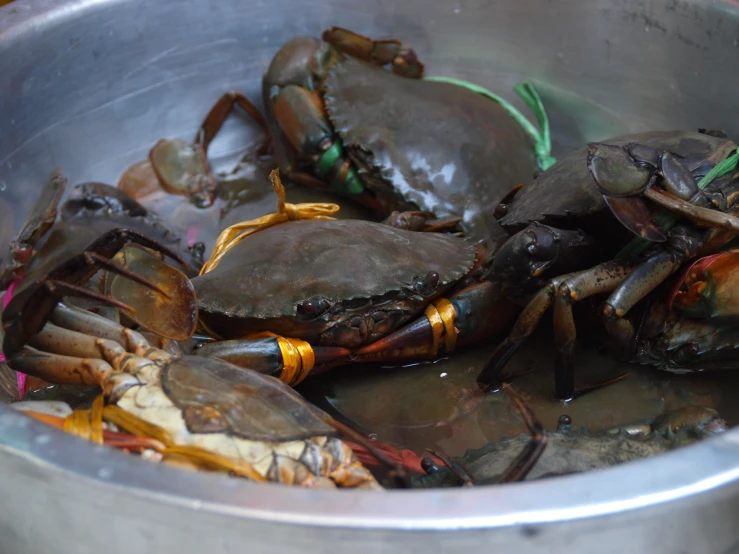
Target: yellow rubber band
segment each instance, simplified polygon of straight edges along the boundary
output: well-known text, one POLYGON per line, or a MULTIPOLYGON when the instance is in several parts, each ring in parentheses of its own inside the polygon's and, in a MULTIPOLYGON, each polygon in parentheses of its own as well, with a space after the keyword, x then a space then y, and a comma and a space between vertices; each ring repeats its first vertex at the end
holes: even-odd
POLYGON ((105 420, 114 424, 120 429, 129 434, 141 437, 151 438, 155 439, 167 447, 174 446, 174 440, 168 431, 158 426, 148 422, 130 413, 115 405, 107 405, 103 411, 103 416, 105 420))
POLYGON ((458 333, 455 326, 456 312, 452 303, 446 299, 442 298, 433 302, 433 304, 438 310, 445 327, 445 349, 447 353, 451 353, 455 349, 458 333))
POLYGON ((271 214, 252 220, 233 225, 224 230, 219 236, 214 247, 213 253, 208 261, 203 266, 199 274, 202 275, 214 269, 230 249, 251 234, 267 228, 287 221, 298 220, 331 220, 336 219, 332 215, 338 212, 340 208, 337 204, 329 203, 315 203, 291 204, 285 202, 285 191, 280 179, 279 170, 274 169, 269 176, 274 190, 278 197, 277 208, 277 213, 271 214))
POLYGON ((275 337, 283 359, 283 368, 279 378, 283 382, 288 385, 293 386, 297 385, 305 379, 313 368, 315 364, 315 355, 311 346, 309 343, 300 339, 282 337, 274 333, 267 331, 249 334, 246 339, 258 339, 262 338, 275 337))
POLYGON ((445 353, 451 353, 455 348, 458 334, 455 325, 456 312, 451 302, 443 298, 435 301, 428 305, 424 312, 431 326, 432 334, 432 343, 431 356, 434 357, 438 355, 440 345, 442 337, 444 338, 445 353))
POLYGON ((431 357, 435 357, 437 355, 441 337, 444 331, 444 324, 439 312, 433 304, 429 304, 425 310, 425 314, 431 326, 432 334, 432 340, 431 357))
POLYGON ((64 419, 63 430, 68 433, 75 435, 86 440, 90 440, 90 410, 76 410, 64 419))
POLYGON ((250 339, 255 339, 271 337, 275 337, 282 356, 283 364, 283 368, 279 378, 281 381, 290 386, 295 386, 304 380, 313 368, 315 364, 315 355, 311 346, 308 342, 294 338, 285 338, 268 331, 264 331, 257 333, 252 333, 245 338, 250 339))
POLYGON ((158 440, 163 439, 164 448, 160 451, 165 457, 180 456, 191 461, 203 469, 225 471, 260 482, 268 481, 252 465, 245 461, 237 458, 233 458, 192 445, 176 445, 167 431, 136 416, 114 405, 105 406, 103 394, 95 399, 90 410, 75 410, 63 420, 63 430, 98 444, 103 444, 103 418, 113 422, 124 431, 137 436, 158 440))
POLYGON ((105 403, 103 395, 101 393, 93 402, 90 412, 90 441, 101 446, 103 443, 103 412, 105 403))
POLYGON ((258 482, 265 482, 268 480, 256 470, 253 465, 243 460, 229 457, 192 445, 173 445, 168 447, 162 452, 165 458, 173 456, 181 456, 194 463, 204 469, 226 471, 233 474, 251 479, 258 482))

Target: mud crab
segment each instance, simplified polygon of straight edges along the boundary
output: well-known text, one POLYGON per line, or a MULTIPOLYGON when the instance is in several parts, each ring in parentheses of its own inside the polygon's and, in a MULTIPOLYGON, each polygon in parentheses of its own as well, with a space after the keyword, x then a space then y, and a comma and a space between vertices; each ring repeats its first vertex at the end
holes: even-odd
MULTIPOLYGON (((210 169, 207 157, 208 148, 228 116, 236 106, 242 109, 266 131, 267 125, 258 109, 240 92, 230 91, 222 95, 209 111, 202 123, 192 143, 178 138, 167 138, 159 140, 150 151, 147 159, 137 163, 126 169, 119 181, 118 187, 135 200, 157 191, 188 197, 193 204, 200 208, 207 208, 212 205, 218 193, 216 179, 210 169)), ((269 142, 265 141, 258 149, 258 153, 265 153, 269 142)))
POLYGON ((739 250, 729 250, 698 259, 689 264, 676 283, 651 300, 639 322, 638 331, 628 350, 622 354, 630 362, 654 366, 659 369, 676 373, 684 373, 694 371, 736 369, 738 365, 736 353, 736 320, 739 310, 737 303, 737 265, 739 261, 739 250))
MULTIPOLYGON (((689 406, 665 413, 650 421, 621 426, 593 433, 585 429, 571 429, 571 420, 567 415, 562 416, 556 432, 547 433, 547 445, 526 478, 531 480, 592 470, 650 457, 726 431, 729 427, 715 410, 698 406, 689 406)), ((523 446, 530 443, 530 436, 525 433, 515 438, 502 440, 496 443, 488 443, 480 448, 468 450, 461 458, 450 460, 449 466, 441 468, 433 464, 430 457, 425 460, 424 466, 430 470, 429 474, 412 480, 413 486, 421 488, 458 486, 469 483, 471 478, 475 484, 482 485, 496 482, 506 469, 506 465, 517 456, 523 446), (461 468, 470 475, 460 479, 461 468)))
MULTIPOLYGON (((31 340, 32 347, 17 347, 24 343, 12 327, 6 336, 4 350, 11 367, 54 383, 100 386, 109 406, 120 410, 108 410, 108 418, 121 428, 147 436, 148 428, 140 425, 141 420, 166 432, 164 455, 174 455, 196 460, 197 465, 217 468, 258 481, 268 481, 312 487, 336 486, 381 489, 376 480, 358 461, 349 447, 336 438, 337 430, 327 422, 329 418, 311 406, 291 389, 276 379, 214 359, 191 356, 175 356, 151 346, 143 336, 92 313, 58 304, 46 316, 51 320, 31 340)), ((162 441, 162 434, 154 432, 148 437, 162 441)))
MULTIPOLYGON (((197 312, 193 288, 188 277, 170 265, 150 263, 157 259, 140 249, 145 258, 139 258, 133 248, 124 264, 113 261, 118 253, 134 244, 162 253, 184 265, 179 255, 145 235, 129 229, 118 228, 105 232, 78 253, 70 256, 68 248, 62 249, 65 259, 42 260, 33 268, 34 257, 23 270, 24 282, 16 287, 3 312, 3 355, 10 367, 50 383, 101 386, 108 402, 122 409, 110 416, 116 424, 134 432, 140 420, 163 428, 169 438, 164 442, 169 454, 194 458, 199 465, 215 466, 261 482, 267 480, 312 486, 340 485, 380 488, 379 484, 354 457, 350 448, 335 438, 336 430, 323 420, 321 414, 280 381, 213 359, 173 354, 150 345, 142 335, 101 316, 59 303, 64 297, 79 297, 118 308, 148 328, 158 330, 165 321, 180 340, 193 336, 197 312), (138 288, 117 287, 125 302, 80 286, 101 269, 134 283, 138 288)), ((65 206, 77 214, 79 205, 65 206)), ((149 438, 162 439, 159 432, 149 438)), ((22 269, 16 263, 13 272, 22 269)))
MULTIPOLYGON (((380 359, 397 360, 433 357, 490 336, 507 328, 516 312, 515 306, 501 296, 493 285, 480 279, 481 266, 488 260, 485 249, 467 240, 446 234, 414 232, 383 224, 357 220, 334 220, 324 213, 319 219, 286 221, 243 237, 230 229, 223 232, 232 246, 221 255, 216 251, 207 265, 208 271, 192 280, 198 298, 200 322, 210 336, 228 340, 205 343, 195 353, 215 356, 278 376, 289 384, 298 384, 311 370, 349 362, 380 359)), ((285 215, 284 193, 276 170, 271 177, 279 196, 278 213, 285 215)))
POLYGON ((525 306, 508 338, 501 343, 478 378, 480 386, 490 386, 518 346, 532 333, 549 307, 553 305, 556 345, 556 393, 561 399, 569 399, 595 387, 575 388, 573 362, 576 333, 572 304, 600 294, 609 293, 601 312, 608 333, 623 342, 630 342, 636 334, 627 316, 632 308, 686 262, 697 255, 713 252, 739 232, 739 219, 735 218, 737 195, 736 144, 719 134, 677 131, 639 133, 595 143, 574 152, 534 179, 533 184, 518 191, 506 205, 499 207, 500 223, 514 234, 497 253, 490 278, 501 283, 506 294, 525 306), (670 209, 669 223, 678 224, 663 230, 654 218, 654 206, 670 209))
POLYGON ((263 79, 263 97, 280 171, 290 180, 321 187, 332 186, 335 190, 369 206, 386 216, 393 211, 420 211, 438 219, 460 218, 463 231, 474 239, 499 239, 504 235, 492 215, 496 205, 512 186, 530 182, 537 167, 532 143, 518 122, 499 104, 459 85, 421 79, 425 70, 412 49, 396 39, 374 40, 335 26, 323 33, 323 40, 305 36, 290 40, 274 57, 263 79), (391 65, 392 73, 382 68, 391 65))
MULTIPOLYGON (((20 325, 29 329, 25 337, 31 336, 44 325, 41 319, 31 324, 31 318, 18 318, 27 298, 36 298, 43 306, 47 301, 44 295, 49 292, 58 299, 62 295, 88 299, 94 302, 113 296, 125 316, 164 337, 180 340, 188 338, 194 332, 198 310, 191 295, 181 293, 191 288, 188 278, 172 265, 165 263, 164 255, 191 275, 192 271, 179 253, 161 242, 166 242, 198 263, 200 250, 182 249, 179 241, 156 216, 116 189, 99 183, 89 183, 76 187, 61 209, 61 221, 57 221, 57 205, 64 191, 66 181, 58 170, 49 177, 37 202, 10 248, 10 261, 0 279, 5 289, 13 285, 13 298, 4 311, 3 325, 20 325), (103 270, 94 285, 79 287, 76 282, 86 284, 99 270, 103 270), (166 299, 170 312, 165 313, 156 309, 166 299)), ((42 313, 33 308, 30 313, 42 313)))

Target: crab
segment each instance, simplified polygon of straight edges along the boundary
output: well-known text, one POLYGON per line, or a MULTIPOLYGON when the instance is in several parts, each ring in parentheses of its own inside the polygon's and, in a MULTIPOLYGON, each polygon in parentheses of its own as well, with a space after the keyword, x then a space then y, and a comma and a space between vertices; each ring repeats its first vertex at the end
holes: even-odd
MULTIPOLYGON (((417 359, 442 355, 462 346, 481 341, 507 328, 518 309, 499 294, 496 287, 480 278, 482 265, 488 260, 486 250, 466 239, 447 234, 416 232, 364 220, 334 220, 322 214, 321 219, 285 221, 232 241, 232 246, 221 255, 216 253, 206 265, 209 270, 192 280, 198 299, 200 325, 208 335, 219 340, 202 344, 195 353, 220 358, 275 375, 293 386, 303 380, 313 369, 317 371, 353 361, 417 359)), ((285 196, 276 170, 270 175, 281 199, 285 196)), ((277 213, 286 214, 284 200, 279 200, 277 213)), ((224 237, 235 235, 230 228, 223 233, 224 237)))
POLYGON ((422 79, 424 68, 412 48, 395 39, 373 40, 337 26, 323 33, 323 41, 309 36, 296 37, 284 45, 274 57, 263 78, 263 100, 281 174, 292 181, 334 190, 373 208, 384 217, 395 211, 422 211, 429 219, 459 220, 463 232, 475 240, 490 240, 495 243, 504 236, 492 213, 503 194, 516 184, 530 182, 537 167, 532 142, 522 127, 501 105, 465 87, 422 79))
POLYGON ((734 370, 739 365, 736 354, 737 342, 737 319, 739 315, 737 273, 736 268, 739 261, 739 250, 733 249, 698 259, 688 265, 676 282, 651 299, 645 309, 636 334, 629 347, 619 354, 628 361, 679 374, 697 371, 734 370))
MULTIPOLYGON (((595 432, 584 428, 573 430, 571 418, 566 415, 561 416, 556 432, 547 433, 547 447, 525 478, 531 480, 582 472, 611 466, 660 454, 724 432, 728 429, 728 425, 715 410, 699 406, 687 406, 660 415, 652 421, 640 422, 595 432)), ((413 486, 420 488, 459 486, 470 482, 480 485, 496 482, 506 469, 507 465, 531 439, 529 434, 525 433, 513 438, 506 438, 494 443, 488 443, 479 448, 468 450, 465 455, 450 462, 447 467, 438 467, 429 456, 423 463, 429 474, 412 479, 413 486), (460 479, 460 471, 463 467, 467 474, 460 479)))
MULTIPOLYGON (((142 335, 90 312, 65 306, 53 298, 45 307, 45 319, 49 319, 41 331, 33 336, 27 347, 15 328, 8 328, 3 348, 11 367, 53 383, 101 387, 108 407, 115 406, 119 411, 108 412, 117 426, 146 436, 151 425, 166 432, 166 454, 180 456, 260 482, 268 481, 308 487, 344 487, 374 489, 382 488, 369 471, 361 465, 349 447, 336 437, 337 429, 328 422, 330 418, 306 402, 296 393, 277 379, 215 359, 191 356, 177 356, 151 346, 142 335), (136 425, 142 421, 149 426, 136 425)), ((161 439, 161 433, 153 433, 148 438, 161 439)))
MULTIPOLYGON (((175 340, 184 340, 192 334, 198 316, 194 298, 181 292, 192 288, 188 277, 175 268, 180 267, 190 276, 195 274, 182 257, 187 255, 196 268, 202 264, 202 250, 198 248, 185 249, 178 238, 153 214, 115 188, 101 183, 88 183, 76 186, 60 210, 58 204, 64 192, 66 181, 57 169, 47 180, 36 206, 29 214, 16 239, 10 245, 9 263, 0 279, 13 298, 5 309, 4 322, 10 326, 10 319, 18 317, 25 297, 38 295, 40 290, 96 302, 109 298, 117 299, 123 315, 158 335, 175 340), (166 314, 156 309, 156 302, 152 302, 151 291, 159 291, 170 304, 170 312, 166 314), (69 279, 86 285, 82 287, 69 283, 69 279), (101 276, 91 284, 91 277, 96 274, 101 276)), ((27 318, 17 320, 18 325, 29 325, 27 318)), ((31 336, 42 322, 31 326, 31 336)), ((38 302, 46 302, 41 295, 38 302)))
POLYGON ((501 284, 506 295, 525 306, 508 337, 498 347, 477 380, 482 388, 493 385, 509 358, 533 331, 550 306, 554 307, 554 329, 556 345, 556 393, 560 399, 570 399, 603 384, 574 388, 574 353, 576 338, 573 304, 604 293, 609 294, 600 312, 608 334, 627 344, 635 338, 634 327, 627 317, 631 309, 691 258, 713 252, 739 232, 739 219, 735 216, 737 204, 736 144, 717 133, 675 131, 640 133, 591 144, 570 154, 535 179, 532 185, 515 192, 498 211, 501 224, 514 234, 497 253, 488 278, 501 284), (668 223, 678 223, 664 230, 654 218, 654 206, 668 208, 668 223))
MULTIPOLYGON (((242 94, 236 91, 228 91, 222 95, 209 111, 198 130, 193 141, 189 142, 179 138, 163 138, 152 147, 147 158, 128 167, 119 179, 118 188, 135 200, 139 200, 155 192, 160 192, 185 197, 197 207, 205 209, 212 206, 218 194, 218 183, 209 166, 207 155, 210 144, 231 112, 237 107, 245 112, 267 133, 267 124, 258 109, 242 94)), ((266 140, 256 151, 260 155, 267 151, 270 141, 266 140)))

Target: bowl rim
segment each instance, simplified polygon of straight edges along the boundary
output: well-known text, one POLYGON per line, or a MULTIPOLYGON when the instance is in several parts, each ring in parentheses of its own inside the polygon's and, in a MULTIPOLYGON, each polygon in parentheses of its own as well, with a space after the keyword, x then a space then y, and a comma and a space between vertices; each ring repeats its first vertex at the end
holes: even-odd
POLYGON ((108 447, 98 446, 35 420, 6 404, 0 406, 0 453, 25 459, 25 463, 63 474, 65 479, 91 480, 113 493, 173 507, 196 509, 203 512, 272 523, 285 523, 335 528, 422 531, 491 529, 589 519, 656 507, 662 504, 694 497, 739 482, 739 426, 690 446, 650 458, 577 474, 503 485, 457 488, 370 491, 345 489, 317 490, 273 484, 261 484, 215 474, 196 472, 146 461, 108 447))
MULTIPOLYGON (((348 490, 314 490, 271 484, 256 484, 240 479, 190 471, 148 462, 105 447, 98 446, 41 423, 6 405, 0 405, 0 452, 23 459, 28 463, 73 477, 92 481, 115 492, 161 504, 274 523, 282 522, 332 528, 407 530, 487 529, 587 519, 643 509, 704 494, 739 481, 739 427, 696 444, 654 457, 599 470, 535 481, 502 485, 452 489, 368 491, 348 490)), ((121 0, 68 0, 62 6, 55 0, 17 0, 0 8, 0 52, 18 36, 39 31, 90 10, 125 1, 121 0)))

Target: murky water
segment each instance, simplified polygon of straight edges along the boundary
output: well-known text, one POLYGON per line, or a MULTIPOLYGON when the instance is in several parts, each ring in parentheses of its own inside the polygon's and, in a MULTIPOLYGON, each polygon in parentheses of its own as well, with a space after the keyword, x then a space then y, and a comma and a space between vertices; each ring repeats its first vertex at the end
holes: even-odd
MULTIPOLYGON (((380 441, 422 453, 425 448, 440 449, 450 455, 461 455, 468 449, 527 431, 506 392, 500 391, 482 394, 474 381, 494 347, 487 346, 456 353, 450 358, 403 368, 383 366, 354 366, 341 368, 307 383, 304 393, 368 433, 374 433, 380 441)), ((739 392, 739 373, 675 375, 650 368, 621 363, 598 353, 594 347, 581 349, 577 358, 577 384, 597 382, 630 371, 628 378, 565 404, 554 399, 554 346, 549 329, 541 329, 514 357, 506 369, 512 371, 532 368, 531 372, 510 382, 524 396, 547 430, 555 430, 560 415, 567 414, 572 418, 574 427, 585 426, 593 431, 653 418, 664 411, 695 404, 716 409, 733 425, 739 423, 739 409, 735 401, 739 392)))

